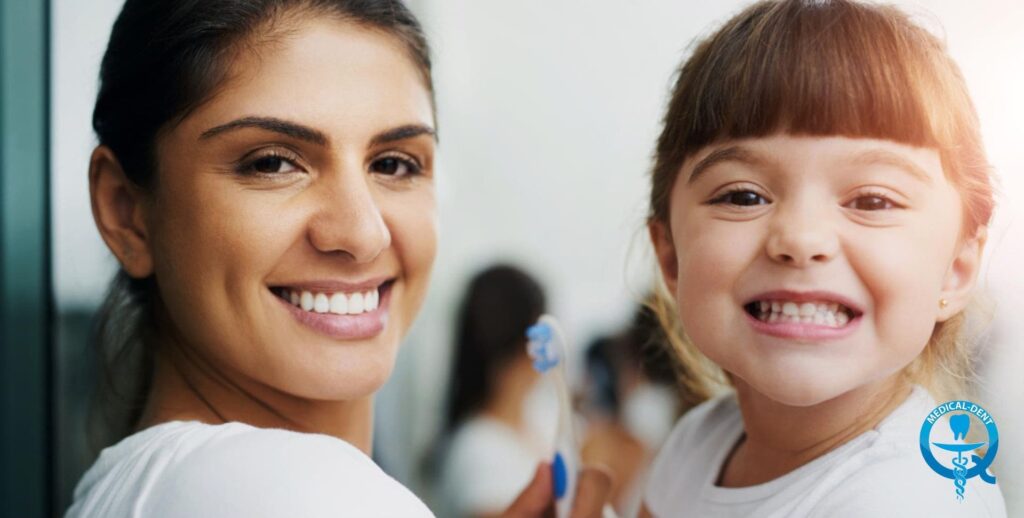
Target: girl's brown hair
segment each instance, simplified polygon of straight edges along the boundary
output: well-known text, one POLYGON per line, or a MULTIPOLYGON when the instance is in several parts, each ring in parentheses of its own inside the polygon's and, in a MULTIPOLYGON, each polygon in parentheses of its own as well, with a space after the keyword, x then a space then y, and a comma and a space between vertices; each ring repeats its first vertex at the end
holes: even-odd
MULTIPOLYGON (((655 152, 648 220, 668 225, 670 193, 684 161, 701 148, 724 140, 766 136, 781 132, 798 135, 830 135, 884 139, 938 150, 947 179, 956 187, 964 203, 960 238, 972 237, 989 224, 994 206, 993 191, 977 115, 958 67, 947 54, 944 43, 894 7, 839 0, 784 0, 758 2, 743 11, 698 45, 679 70, 655 152)), ((925 386, 938 396, 960 391, 970 372, 970 347, 962 337, 963 313, 936 325, 925 351, 904 371, 910 380, 925 386)), ((716 383, 725 383, 722 373, 690 344, 679 325, 673 301, 663 287, 655 306, 676 350, 694 376, 683 380, 685 390, 706 396, 716 383)))

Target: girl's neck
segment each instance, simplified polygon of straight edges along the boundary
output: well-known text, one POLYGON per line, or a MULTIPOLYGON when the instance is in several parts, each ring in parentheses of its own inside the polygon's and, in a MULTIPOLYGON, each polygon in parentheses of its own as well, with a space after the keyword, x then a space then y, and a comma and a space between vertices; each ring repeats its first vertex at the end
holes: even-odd
POLYGON ((745 433, 724 464, 720 473, 718 484, 725 487, 742 487, 764 483, 784 475, 837 448, 876 426, 907 398, 912 386, 898 373, 882 380, 859 387, 830 400, 808 407, 787 406, 763 396, 737 377, 733 379, 744 424, 745 433))
POLYGON ((369 455, 372 444, 372 396, 352 401, 318 401, 294 396, 255 381, 225 374, 199 356, 176 344, 162 343, 157 347, 152 386, 137 429, 142 429, 165 422, 179 420, 193 420, 211 424, 230 422, 240 422, 261 428, 278 428, 301 432, 332 435, 352 444, 369 455))

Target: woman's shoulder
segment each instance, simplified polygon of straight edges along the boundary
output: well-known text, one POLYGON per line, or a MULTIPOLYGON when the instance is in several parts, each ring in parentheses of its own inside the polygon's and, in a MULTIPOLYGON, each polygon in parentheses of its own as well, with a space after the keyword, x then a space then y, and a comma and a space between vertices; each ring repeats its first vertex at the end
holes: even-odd
POLYGON ((69 517, 98 515, 111 516, 143 516, 172 517, 216 514, 222 516, 334 516, 341 510, 369 516, 399 513, 414 516, 432 516, 418 498, 386 474, 367 456, 350 444, 334 437, 273 429, 262 429, 239 423, 216 425, 174 422, 147 429, 106 450, 80 483, 69 517))

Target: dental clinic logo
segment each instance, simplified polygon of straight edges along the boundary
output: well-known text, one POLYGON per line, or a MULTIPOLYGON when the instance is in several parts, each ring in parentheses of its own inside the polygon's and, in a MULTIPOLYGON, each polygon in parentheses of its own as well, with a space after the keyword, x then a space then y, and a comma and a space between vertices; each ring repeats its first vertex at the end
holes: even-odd
MULTIPOLYGON (((931 469, 941 476, 953 480, 957 499, 963 501, 967 481, 976 476, 986 483, 995 484, 996 478, 987 471, 994 459, 998 449, 998 432, 994 419, 983 407, 969 401, 959 400, 943 403, 930 412, 923 423, 920 434, 920 447, 922 455, 931 469), (932 427, 948 416, 948 428, 953 434, 952 441, 932 441, 932 427), (973 418, 987 430, 987 442, 967 442, 967 436, 973 418), (947 459, 948 465, 940 461, 933 452, 933 448, 941 450, 940 455, 947 459), (973 452, 988 445, 983 458, 973 452)), ((936 429, 937 434, 944 432, 941 428, 936 429)))

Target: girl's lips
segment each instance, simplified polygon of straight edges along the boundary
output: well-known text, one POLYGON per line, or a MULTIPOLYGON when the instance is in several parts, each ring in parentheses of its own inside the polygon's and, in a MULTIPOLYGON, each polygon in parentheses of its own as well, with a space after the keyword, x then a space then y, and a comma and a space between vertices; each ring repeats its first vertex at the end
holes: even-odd
POLYGON ((371 338, 380 334, 384 329, 388 320, 390 296, 393 283, 389 282, 380 287, 380 300, 377 309, 356 315, 340 315, 332 313, 318 313, 304 310, 285 300, 272 291, 274 298, 301 324, 317 332, 339 340, 359 340, 371 338))
POLYGON ((863 317, 858 315, 849 321, 845 326, 838 328, 810 323, 801 323, 785 322, 767 323, 756 318, 745 311, 742 311, 750 325, 759 333, 777 337, 805 341, 817 341, 832 340, 846 337, 853 333, 859 326, 863 317))

